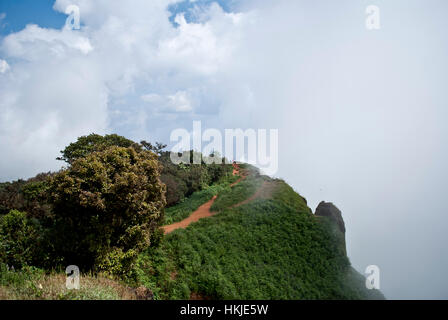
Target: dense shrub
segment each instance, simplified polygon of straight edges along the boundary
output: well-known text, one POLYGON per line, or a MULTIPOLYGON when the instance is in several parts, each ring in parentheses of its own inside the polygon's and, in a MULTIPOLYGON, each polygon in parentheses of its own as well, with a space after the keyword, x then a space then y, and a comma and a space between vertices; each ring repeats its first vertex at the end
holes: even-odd
POLYGON ((42 247, 43 231, 36 219, 29 219, 26 214, 26 213, 15 210, 11 210, 7 215, 0 216, 0 261, 16 268, 20 268, 27 265, 36 265, 41 263, 44 258, 44 252, 42 247))
POLYGON ((191 163, 178 165, 171 162, 170 156, 170 152, 160 152, 160 155, 159 160, 163 167, 162 176, 162 180, 167 186, 167 207, 180 203, 184 197, 188 197, 194 193, 205 189, 209 186, 214 184, 223 178, 231 175, 232 169, 231 165, 225 164, 223 157, 220 164, 212 164, 206 165, 203 158, 202 154, 196 152, 190 151, 190 155, 191 163), (192 161, 194 156, 202 158, 201 164, 193 164, 192 161))
POLYGON ((51 209, 46 202, 46 189, 48 185, 48 180, 52 173, 41 173, 34 177, 27 180, 20 179, 16 181, 3 183, 0 184, 0 215, 8 213, 11 210, 17 210, 27 212, 28 216, 40 219, 45 219, 51 215, 51 209))
POLYGON ((181 202, 165 210, 165 224, 171 224, 182 220, 186 218, 203 204, 209 201, 212 197, 225 189, 225 185, 213 185, 203 190, 195 192, 192 195, 181 202))
POLYGON ((161 177, 162 182, 166 185, 167 190, 166 195, 167 206, 171 206, 175 204, 180 202, 184 197, 188 190, 187 186, 183 180, 171 174, 167 174, 163 173, 161 177))
POLYGON ((54 252, 61 257, 66 265, 74 264, 84 268, 94 268, 98 270, 111 271, 115 274, 122 274, 129 270, 138 253, 150 245, 151 235, 162 219, 162 209, 165 205, 165 189, 159 178, 161 169, 155 154, 148 151, 137 152, 132 146, 127 148, 114 146, 101 151, 91 153, 72 162, 69 168, 58 173, 50 180, 49 195, 55 216, 55 223, 52 229, 54 252))
MULTIPOLYGON (((170 153, 162 150, 167 146, 160 143, 152 144, 143 140, 140 144, 114 134, 104 136, 93 134, 80 138, 62 150, 60 159, 70 164, 68 168, 56 174, 50 173, 40 174, 30 179, 4 183, 0 183, 0 215, 5 215, 12 209, 26 212, 26 219, 36 222, 45 237, 40 243, 42 250, 49 253, 50 259, 41 259, 37 266, 52 267, 70 264, 77 264, 85 269, 94 267, 99 270, 110 270, 116 274, 129 269, 139 252, 150 243, 159 243, 161 236, 154 232, 163 219, 161 209, 165 203, 162 196, 164 185, 168 207, 180 203, 187 197, 198 191, 204 190, 231 172, 230 165, 221 164, 205 165, 205 163, 176 165, 171 162, 170 153), (136 163, 141 160, 152 163, 145 167, 136 163)), ((179 217, 191 213, 183 210, 179 217)), ((192 151, 191 156, 203 156, 192 151)))
POLYGON ((96 134, 89 134, 91 135, 79 137, 77 141, 71 144, 61 151, 61 157, 56 159, 65 161, 70 164, 77 159, 85 157, 93 152, 100 151, 112 146, 125 147, 132 147, 138 152, 145 150, 156 154, 160 163, 162 164, 161 180, 166 186, 166 193, 167 207, 180 202, 183 198, 203 189, 217 181, 228 172, 229 165, 224 165, 224 159, 219 157, 221 163, 217 164, 205 165, 204 160, 199 164, 192 164, 193 156, 203 160, 203 155, 197 152, 190 151, 191 159, 191 164, 177 165, 171 162, 169 151, 164 151, 166 145, 158 142, 153 144, 143 140, 140 144, 119 135, 113 134, 103 136, 96 134))

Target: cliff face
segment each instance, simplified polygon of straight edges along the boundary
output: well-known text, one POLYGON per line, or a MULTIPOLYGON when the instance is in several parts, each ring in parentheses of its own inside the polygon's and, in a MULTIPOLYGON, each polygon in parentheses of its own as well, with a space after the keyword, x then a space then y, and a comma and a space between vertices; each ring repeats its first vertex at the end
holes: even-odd
POLYGON ((317 207, 315 211, 315 216, 320 217, 325 217, 333 226, 332 230, 335 237, 340 244, 340 249, 341 247, 346 255, 345 231, 346 232, 344 220, 343 220, 341 211, 332 203, 330 202, 321 201, 317 207))
POLYGON ((317 216, 328 217, 336 223, 340 231, 345 235, 345 224, 343 220, 341 211, 332 203, 330 202, 321 201, 317 207, 315 211, 315 215, 317 216))
MULTIPOLYGON (((342 250, 342 254, 347 257, 345 237, 346 228, 341 212, 333 203, 324 201, 320 202, 315 211, 315 216, 321 223, 327 227, 326 231, 332 234, 332 242, 337 245, 338 251, 342 250)), ((363 275, 356 271, 353 267, 349 266, 345 274, 340 277, 345 292, 356 292, 356 299, 366 299, 381 300, 385 299, 384 295, 378 290, 374 289, 370 290, 365 288, 365 279, 363 275)))

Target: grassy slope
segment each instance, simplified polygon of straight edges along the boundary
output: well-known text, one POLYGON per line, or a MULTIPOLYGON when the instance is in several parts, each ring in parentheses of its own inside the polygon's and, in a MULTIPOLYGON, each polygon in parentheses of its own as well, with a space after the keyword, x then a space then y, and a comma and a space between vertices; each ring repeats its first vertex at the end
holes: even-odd
POLYGON ((230 189, 229 185, 237 179, 237 177, 229 175, 229 176, 222 178, 219 182, 200 191, 194 193, 189 197, 185 199, 181 202, 171 207, 165 209, 165 220, 164 224, 171 224, 182 220, 186 218, 194 211, 200 206, 208 201, 215 195, 220 194, 230 189))
MULTIPOLYGON (((364 277, 351 267, 332 224, 327 220, 314 218, 304 199, 296 193, 283 181, 256 176, 252 168, 245 166, 250 173, 247 178, 232 188, 227 186, 236 177, 228 177, 219 184, 194 194, 183 202, 166 210, 166 220, 170 223, 181 220, 214 195, 220 193, 213 208, 219 212, 213 217, 201 220, 184 229, 177 230, 164 238, 159 248, 149 250, 140 256, 136 267, 137 281, 131 285, 135 287, 143 285, 152 290, 156 299, 187 299, 193 294, 206 298, 225 299, 383 299, 381 292, 365 290, 364 277), (236 208, 230 207, 252 196, 265 180, 275 186, 270 197, 256 200, 236 208)), ((40 270, 33 268, 12 272, 0 265, 0 299, 135 299, 135 292, 124 284, 100 277, 85 276, 81 278, 81 290, 65 290, 65 275, 61 273, 46 274, 40 270)))
POLYGON ((379 292, 369 291, 364 287, 364 278, 352 268, 332 230, 332 226, 328 221, 315 219, 303 198, 296 193, 284 181, 275 181, 276 186, 271 199, 257 199, 250 203, 231 209, 224 209, 252 195, 265 177, 250 177, 231 189, 225 191, 219 203, 216 199, 214 208, 219 210, 219 214, 211 218, 201 220, 185 229, 180 229, 165 237, 161 247, 150 251, 140 257, 138 265, 139 281, 154 291, 156 299, 188 299, 192 293, 208 298, 219 299, 356 299, 383 298, 379 292))
POLYGON ((28 267, 21 270, 12 271, 7 269, 5 265, 0 265, 0 300, 33 300, 38 299, 61 300, 98 300, 137 299, 134 290, 119 282, 99 276, 98 277, 82 275, 80 278, 80 290, 69 290, 65 288, 66 278, 64 273, 58 272, 54 272, 47 274, 42 270, 32 267, 28 267))
POLYGON ((217 198, 210 209, 214 212, 223 210, 239 203, 253 195, 263 182, 265 178, 261 177, 249 176, 237 184, 231 187, 226 188, 220 192, 217 198))
MULTIPOLYGON (((119 281, 112 280, 99 276, 98 277, 86 275, 82 276, 80 282, 81 290, 67 290, 65 287, 66 275, 62 272, 52 272, 49 274, 38 268, 30 267, 15 271, 8 270, 5 265, 0 265, 0 300, 9 299, 20 300, 24 299, 28 300, 33 299, 48 299, 52 300, 56 299, 97 300, 136 299, 135 291, 119 281)), ((229 188, 229 184, 237 180, 237 177, 231 175, 232 170, 229 166, 228 174, 214 185, 195 193, 178 204, 165 210, 165 223, 168 224, 179 221, 187 217, 202 204, 208 201, 215 195, 229 188)), ((140 286, 137 282, 132 284, 136 287, 140 286)))

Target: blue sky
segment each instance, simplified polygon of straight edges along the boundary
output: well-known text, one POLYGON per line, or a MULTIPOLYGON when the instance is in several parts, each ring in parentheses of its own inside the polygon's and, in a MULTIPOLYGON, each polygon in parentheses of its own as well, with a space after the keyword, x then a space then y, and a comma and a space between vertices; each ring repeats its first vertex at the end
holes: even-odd
MULTIPOLYGON (((53 9, 54 0, 0 0, 0 14, 7 14, 0 22, 0 36, 4 36, 10 33, 22 30, 26 25, 31 23, 36 24, 42 27, 59 29, 63 26, 67 17, 66 15, 53 9)), ((226 11, 231 11, 235 6, 236 0, 220 0, 216 1, 210 0, 198 0, 193 3, 187 0, 170 6, 169 9, 172 13, 171 19, 172 23, 177 12, 185 12, 185 19, 189 22, 195 19, 190 10, 195 5, 199 5, 208 4, 212 2, 217 2, 226 11)))
POLYGON ((195 5, 206 5, 214 2, 218 3, 227 13, 234 10, 236 2, 235 0, 216 0, 218 1, 210 0, 199 0, 192 2, 187 0, 187 1, 180 2, 169 7, 169 9, 173 14, 170 19, 174 19, 175 14, 179 12, 185 12, 185 17, 188 22, 194 21, 194 15, 192 15, 190 9, 195 5))
POLYGON ((55 0, 0 0, 0 13, 5 13, 6 15, 4 19, 0 22, 0 34, 4 36, 12 32, 16 32, 21 30, 28 24, 32 23, 40 25, 41 27, 54 28, 61 28, 64 24, 67 16, 52 9, 55 0))

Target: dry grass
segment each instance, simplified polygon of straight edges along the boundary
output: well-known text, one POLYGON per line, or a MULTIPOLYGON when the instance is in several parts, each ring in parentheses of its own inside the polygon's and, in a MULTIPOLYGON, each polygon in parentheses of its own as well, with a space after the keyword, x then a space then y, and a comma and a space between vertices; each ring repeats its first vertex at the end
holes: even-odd
POLYGON ((151 295, 145 287, 134 289, 124 285, 117 281, 100 276, 96 277, 87 275, 80 277, 80 289, 66 289, 66 278, 65 274, 59 273, 54 274, 42 275, 31 280, 27 280, 24 284, 17 285, 12 283, 0 286, 0 300, 125 300, 148 299, 151 295))
POLYGON ((0 300, 7 300, 16 299, 15 295, 7 288, 5 287, 0 287, 0 300))
POLYGON ((54 275, 45 275, 38 286, 42 291, 42 299, 49 299, 51 300, 65 298, 74 298, 102 300, 123 300, 131 300, 136 299, 136 295, 132 289, 121 284, 116 281, 101 277, 84 276, 80 278, 80 289, 74 289, 70 290, 65 287, 66 277, 64 274, 58 274, 54 275))

